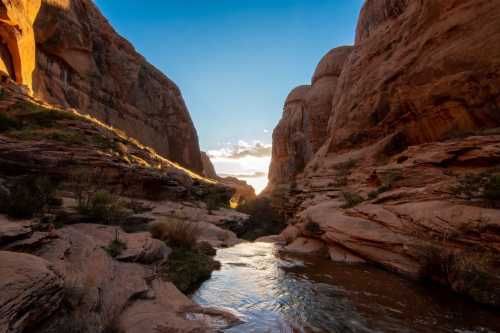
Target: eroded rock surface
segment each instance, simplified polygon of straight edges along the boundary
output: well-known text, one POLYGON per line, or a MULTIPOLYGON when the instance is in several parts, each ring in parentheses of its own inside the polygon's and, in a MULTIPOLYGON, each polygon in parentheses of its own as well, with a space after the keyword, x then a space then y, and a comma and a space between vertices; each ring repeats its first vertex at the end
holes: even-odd
MULTIPOLYGON (((117 227, 90 224, 78 224, 47 232, 39 232, 24 236, 24 244, 33 243, 43 234, 47 241, 35 247, 19 248, 28 253, 0 251, 0 274, 2 283, 0 309, 1 316, 0 327, 1 332, 21 332, 25 329, 36 327, 38 332, 66 332, 85 329, 100 331, 106 326, 120 327, 126 332, 174 331, 179 332, 210 332, 215 330, 214 322, 226 323, 221 327, 237 323, 238 319, 228 313, 199 307, 176 289, 174 285, 162 279, 157 268, 168 259, 170 251, 162 242, 154 239, 146 232, 127 234, 117 227), (114 259, 106 250, 117 237, 127 248, 114 259)), ((2 219, 0 226, 19 223, 2 219)))
MULTIPOLYGON (((26 329, 33 329, 38 324, 51 315, 58 309, 63 297, 63 278, 61 273, 56 270, 55 266, 43 259, 32 255, 5 251, 0 251, 0 332, 4 333, 17 332, 22 332, 26 329)), ((4 225, 3 221, 0 225, 4 225)))
POLYGON ((294 89, 285 103, 285 112, 273 136, 273 159, 270 171, 270 185, 265 193, 271 196, 274 206, 282 212, 293 226, 286 229, 279 239, 288 243, 291 250, 309 251, 306 239, 321 240, 327 247, 331 260, 353 263, 369 262, 415 278, 431 273, 434 279, 483 303, 500 304, 498 289, 500 276, 497 265, 500 241, 498 195, 472 197, 463 194, 474 187, 472 176, 476 183, 489 179, 493 184, 499 179, 500 145, 499 131, 500 87, 500 3, 489 1, 444 1, 367 0, 361 13, 354 48, 340 48, 339 62, 334 66, 335 48, 321 61, 311 85, 294 89), (321 81, 332 98, 330 103, 308 103, 307 97, 321 81), (314 141, 308 133, 308 113, 327 117, 328 127, 313 126, 311 131, 318 134, 314 141), (480 286, 474 284, 468 274, 485 277, 480 286), (329 82, 320 73, 332 71, 336 81, 329 82), (309 142, 320 142, 315 151, 309 142))
POLYGON ((273 133, 273 155, 269 176, 271 184, 290 181, 298 174, 302 172, 314 155, 327 139, 327 128, 332 106, 332 99, 344 64, 352 51, 352 47, 346 46, 333 49, 320 61, 312 79, 312 85, 306 85, 295 88, 288 96, 284 107, 283 116, 273 133))
POLYGON ((180 91, 174 83, 137 53, 131 44, 117 34, 91 0, 51 0, 9 1, 5 0, 0 3, 0 70, 18 83, 25 85, 39 98, 53 105, 75 108, 125 132, 130 136, 155 149, 163 156, 197 172, 203 172, 197 134, 180 91))
POLYGON ((0 1, 0 71, 6 74, 18 83, 25 85, 30 89, 32 88, 32 78, 36 63, 36 48, 33 24, 38 13, 41 4, 41 0, 31 0, 29 1, 0 1))

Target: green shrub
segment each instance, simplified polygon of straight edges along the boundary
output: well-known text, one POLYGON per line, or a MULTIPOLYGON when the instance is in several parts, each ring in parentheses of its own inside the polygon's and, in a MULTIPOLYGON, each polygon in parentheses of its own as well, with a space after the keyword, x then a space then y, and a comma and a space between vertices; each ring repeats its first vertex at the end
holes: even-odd
POLYGON ((10 117, 6 114, 2 112, 1 114, 0 112, 0 132, 3 132, 11 130, 17 129, 21 126, 17 120, 10 117))
POLYGON ((51 128, 56 126, 60 121, 67 120, 74 120, 78 117, 69 112, 46 108, 32 103, 24 102, 19 102, 14 108, 20 111, 16 116, 18 120, 22 123, 23 127, 25 126, 33 128, 51 128))
POLYGON ((118 150, 118 142, 113 139, 100 135, 96 135, 92 137, 92 139, 94 144, 103 149, 118 150))
POLYGON ((488 174, 484 172, 479 174, 468 174, 461 178, 456 186, 452 186, 450 190, 457 195, 469 200, 477 199, 482 200, 494 207, 500 206, 500 175, 494 174, 488 174))
POLYGON ((61 205, 62 201, 55 196, 56 190, 56 186, 49 178, 43 177, 33 177, 25 177, 19 180, 15 181, 8 195, 2 208, 9 217, 15 218, 26 219, 31 218, 45 209, 51 207, 56 207, 61 205))
POLYGON ((342 193, 345 203, 345 204, 341 207, 346 209, 355 207, 356 206, 365 201, 365 199, 361 196, 355 193, 345 192, 342 193))
POLYGON ((56 131, 58 132, 54 132, 47 135, 46 138, 50 140, 61 142, 74 145, 78 144, 82 144, 85 143, 86 139, 84 136, 78 133, 74 133, 62 131, 56 131))
POLYGON ((125 208, 123 203, 115 196, 106 191, 101 190, 94 193, 88 193, 79 197, 78 200, 78 208, 80 213, 89 217, 96 222, 105 224, 107 225, 120 224, 129 214, 125 208))
POLYGON ((196 248, 197 238, 200 231, 198 224, 180 220, 164 220, 166 221, 156 222, 151 225, 150 230, 152 237, 164 241, 169 246, 173 248, 192 249, 196 248))
POLYGON ((345 186, 348 184, 348 177, 351 172, 352 168, 353 168, 357 165, 358 161, 353 159, 350 159, 347 161, 339 164, 335 166, 336 171, 335 178, 334 186, 340 187, 345 186))
POLYGON ((220 263, 214 260, 211 256, 204 254, 199 251, 185 248, 177 248, 171 253, 167 262, 163 268, 162 272, 165 278, 171 281, 182 293, 188 293, 193 290, 204 281, 210 278, 212 271, 220 268, 220 263))
POLYGON ((220 206, 216 199, 212 197, 209 197, 207 201, 207 207, 209 215, 212 215, 214 210, 219 210, 220 208, 220 206))
POLYGON ((484 199, 488 201, 489 203, 495 207, 498 207, 500 203, 500 176, 498 175, 488 176, 484 186, 483 192, 482 194, 484 199))
POLYGON ((110 255, 110 256, 114 258, 120 255, 123 251, 127 249, 127 243, 119 239, 118 230, 116 230, 115 237, 109 244, 108 246, 103 249, 110 255))
POLYGON ((421 264, 419 272, 420 279, 435 281, 449 286, 456 292, 470 296, 477 301, 482 303, 496 305, 500 304, 500 273, 497 266, 500 262, 500 257, 498 253, 494 253, 484 249, 475 249, 469 248, 458 252, 454 252, 435 246, 430 246, 419 250, 418 256, 421 264))
POLYGON ((305 230, 310 233, 313 234, 318 234, 322 233, 321 227, 318 223, 311 221, 309 221, 305 226, 305 230))
POLYGON ((237 234, 238 237, 246 240, 253 241, 258 238, 263 236, 279 234, 286 226, 286 224, 281 216, 273 207, 270 199, 262 197, 249 201, 242 205, 238 206, 237 211, 250 215, 249 220, 243 224, 235 223, 232 225, 227 225, 227 228, 237 234))

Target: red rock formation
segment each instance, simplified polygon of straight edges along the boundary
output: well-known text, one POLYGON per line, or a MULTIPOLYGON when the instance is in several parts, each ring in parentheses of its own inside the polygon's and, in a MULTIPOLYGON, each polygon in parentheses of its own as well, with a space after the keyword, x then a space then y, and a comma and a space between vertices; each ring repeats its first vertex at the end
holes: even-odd
POLYGON ((313 77, 311 86, 301 86, 294 89, 289 95, 285 103, 283 117, 273 133, 273 155, 270 173, 271 184, 289 180, 299 173, 303 171, 304 167, 323 144, 327 137, 327 125, 331 113, 332 99, 344 63, 352 51, 352 47, 345 46, 333 49, 319 62, 313 77))
POLYGON ((36 41, 36 70, 33 81, 33 89, 36 96, 52 104, 75 108, 81 112, 90 114, 111 125, 122 130, 132 137, 153 148, 166 157, 198 172, 202 172, 202 166, 197 134, 179 89, 175 84, 138 54, 126 40, 119 36, 90 0, 44 0, 34 26, 36 41))
POLYGON ((500 272, 493 262, 500 257, 500 233, 499 186, 500 138, 499 134, 500 117, 500 2, 484 0, 417 1, 397 0, 367 0, 359 20, 355 46, 338 66, 318 66, 318 72, 322 68, 336 68, 337 80, 323 84, 326 92, 329 86, 333 91, 329 112, 320 111, 327 106, 312 106, 307 97, 322 78, 316 74, 312 86, 294 91, 285 104, 285 112, 273 136, 273 154, 269 191, 275 206, 293 219, 295 233, 284 233, 281 238, 292 244, 293 251, 308 238, 320 239, 328 246, 331 260, 350 262, 372 262, 388 269, 414 277, 422 276, 431 264, 448 265, 445 272, 432 272, 432 278, 483 303, 500 304, 500 278, 500 272), (328 127, 312 126, 312 134, 307 131, 307 114, 328 114, 328 127), (483 192, 486 178, 492 190, 487 201, 484 194, 471 198, 457 192, 457 185, 483 192), (475 285, 466 279, 464 271, 484 277, 480 284, 475 285), (465 181, 466 174, 475 174, 475 181, 465 181), (312 149, 311 142, 322 142, 319 149, 312 149), (319 230, 318 234, 310 234, 309 229, 319 230))
POLYGON ((33 23, 40 7, 41 0, 31 0, 29 1, 0 1, 0 72, 4 72, 18 83, 23 84, 31 89, 32 83, 32 75, 35 68, 35 41, 33 27, 33 23))
POLYGON ((217 179, 218 176, 212 163, 209 157, 206 153, 207 152, 201 152, 201 155, 203 167, 203 175, 208 178, 215 179, 217 179))
POLYGON ((334 99, 329 128, 331 142, 330 151, 339 151, 346 147, 364 145, 398 132, 406 144, 415 144, 442 139, 452 132, 499 126, 500 90, 500 30, 498 26, 500 15, 498 2, 485 0, 473 1, 439 1, 373 0, 366 3, 360 17, 355 48, 340 78, 334 99))
MULTIPOLYGON (((56 270, 54 265, 43 259, 32 255, 5 251, 0 251, 0 275, 2 278, 0 282, 0 332, 22 332, 26 330, 33 329, 39 323, 54 313, 58 308, 63 296, 63 279, 61 273, 56 270)), ((4 221, 0 223, 4 225, 4 221)))

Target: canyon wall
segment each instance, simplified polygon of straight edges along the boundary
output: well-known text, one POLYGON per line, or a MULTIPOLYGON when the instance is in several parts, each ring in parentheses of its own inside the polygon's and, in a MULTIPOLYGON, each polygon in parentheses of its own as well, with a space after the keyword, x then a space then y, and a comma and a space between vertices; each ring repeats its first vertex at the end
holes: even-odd
POLYGON ((272 183, 276 183, 290 181, 294 176, 303 171, 305 166, 325 141, 327 134, 327 126, 332 106, 332 100, 343 65, 352 51, 352 47, 346 46, 333 49, 319 63, 313 77, 311 85, 305 85, 294 88, 287 98, 284 107, 283 116, 273 133, 273 155, 269 178, 272 183))
POLYGON ((162 155, 197 172, 203 172, 197 134, 180 91, 176 85, 135 51, 132 45, 116 33, 91 0, 48 0, 38 1, 9 1, 3 0, 0 13, 3 19, 0 30, 2 41, 0 48, 0 70, 32 90, 35 96, 53 105, 75 108, 80 112, 89 114, 114 127, 120 129, 132 137, 153 148, 162 155))
POLYGON ((31 87, 32 85, 32 77, 36 62, 35 57, 36 48, 33 28, 33 24, 39 10, 41 4, 41 0, 34 0, 30 1, 0 1, 0 71, 7 74, 18 83, 31 87))
MULTIPOLYGON (((310 86, 302 86, 293 90, 285 103, 283 117, 273 133, 273 157, 270 169, 270 184, 265 193, 273 199, 273 205, 289 218, 290 227, 282 234, 291 249, 301 248, 300 244, 312 242, 315 253, 321 252, 336 261, 371 262, 391 270, 415 277, 422 275, 433 256, 460 256, 472 262, 498 260, 500 249, 500 169, 500 24, 500 2, 484 0, 418 0, 367 0, 361 12, 354 46, 331 50, 319 64, 310 86), (312 93, 320 83, 322 95, 311 101, 312 93), (490 259, 478 258, 487 253, 490 259)), ((447 272, 433 278, 484 303, 500 304, 500 296, 475 287, 466 288, 456 263, 447 272)), ((480 268, 491 278, 483 283, 491 288, 498 285, 500 277, 494 264, 480 268)))

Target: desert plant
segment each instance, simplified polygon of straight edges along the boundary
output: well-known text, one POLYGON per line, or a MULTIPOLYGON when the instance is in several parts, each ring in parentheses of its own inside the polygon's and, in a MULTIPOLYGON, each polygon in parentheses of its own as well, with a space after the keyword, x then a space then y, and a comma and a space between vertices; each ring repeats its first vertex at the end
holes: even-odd
POLYGON ((306 223, 305 228, 306 231, 312 234, 318 234, 322 233, 321 227, 318 223, 311 221, 310 221, 306 223))
POLYGON ((347 192, 342 192, 342 193, 345 203, 345 204, 341 207, 346 209, 355 207, 356 206, 365 201, 365 199, 361 196, 355 193, 347 192))
POLYGON ((382 177, 382 183, 376 190, 372 191, 368 194, 368 198, 370 199, 374 199, 380 194, 386 192, 390 190, 394 187, 394 185, 398 180, 402 179, 402 176, 400 172, 394 170, 390 170, 389 172, 382 177))
POLYGON ((34 128, 47 128, 54 127, 59 121, 68 120, 73 120, 78 119, 76 115, 70 112, 43 107, 43 106, 28 102, 20 102, 13 107, 16 112, 16 117, 21 122, 23 126, 28 126, 34 128))
POLYGON ((103 249, 110 255, 110 256, 114 258, 120 255, 123 251, 127 249, 127 245, 125 241, 122 241, 119 237, 118 230, 116 230, 115 233, 115 238, 110 242, 108 246, 103 249))
POLYGON ((253 200, 251 200, 242 205, 238 206, 237 211, 250 215, 249 219, 245 224, 235 223, 234 226, 229 226, 227 227, 241 238, 252 241, 263 236, 279 234, 287 225, 281 216, 273 207, 270 198, 260 197, 253 200))
POLYGON ((351 172, 352 168, 353 168, 357 165, 358 161, 353 159, 349 159, 348 161, 341 163, 340 163, 335 166, 336 170, 335 179, 334 185, 339 187, 346 186, 348 182, 348 177, 351 172))
POLYGON ((56 186, 48 177, 38 177, 30 176, 28 177, 24 177, 15 181, 7 196, 4 200, 6 200, 2 206, 5 213, 12 218, 31 218, 38 213, 49 207, 60 206, 62 203, 60 199, 56 197, 56 186))
POLYGON ((211 215, 212 215, 214 210, 218 210, 220 207, 216 199, 212 197, 211 197, 207 199, 207 204, 208 214, 211 215))
POLYGON ((4 113, 0 113, 0 132, 9 131, 9 130, 18 129, 20 126, 19 122, 17 120, 10 117, 6 114, 4 113))
POLYGON ((481 200, 494 207, 498 207, 500 204, 500 175, 496 174, 488 174, 484 172, 479 174, 468 174, 461 178, 459 180, 457 185, 451 187, 450 190, 457 195, 469 200, 481 200))
POLYGON ((493 175, 488 177, 487 176, 486 182, 485 182, 482 195, 485 200, 489 202, 492 206, 497 207, 500 203, 500 175, 493 175))
POLYGON ((97 222, 109 225, 116 224, 120 224, 129 214, 120 199, 107 191, 98 191, 92 195, 80 197, 78 203, 78 208, 80 213, 89 217, 96 222, 97 222))
POLYGON ((196 250, 181 248, 177 248, 171 253, 167 262, 162 271, 165 278, 171 281, 182 292, 187 293, 191 291, 208 278, 210 278, 212 271, 220 268, 220 263, 216 261, 209 255, 205 254, 200 251, 196 250))
POLYGON ((163 221, 156 222, 151 225, 150 230, 152 237, 163 241, 172 248, 193 249, 195 248, 197 241, 197 237, 199 233, 199 227, 196 223, 180 220, 165 220, 163 221))
POLYGON ((448 285, 456 292, 464 294, 469 296, 476 300, 486 304, 498 304, 500 301, 500 275, 498 271, 498 265, 500 262, 500 255, 484 249, 479 249, 467 248, 461 251, 451 251, 435 246, 429 246, 420 250, 418 254, 421 261, 419 274, 422 279, 436 281, 442 284, 448 285))

